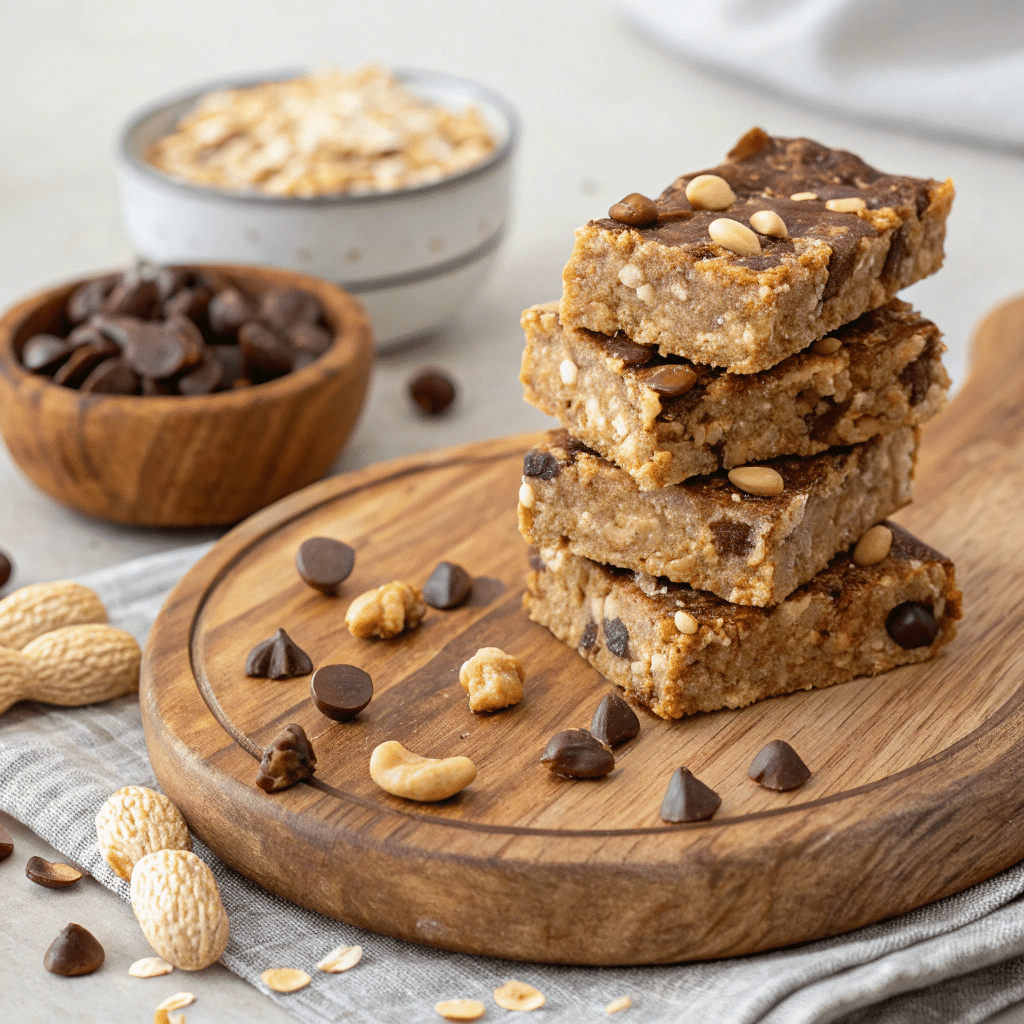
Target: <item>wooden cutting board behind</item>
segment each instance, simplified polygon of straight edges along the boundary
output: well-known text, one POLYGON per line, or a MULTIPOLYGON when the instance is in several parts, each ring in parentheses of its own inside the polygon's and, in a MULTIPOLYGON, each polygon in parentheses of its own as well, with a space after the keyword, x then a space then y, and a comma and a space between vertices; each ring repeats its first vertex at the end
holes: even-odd
POLYGON ((978 332, 971 379, 948 410, 926 431, 918 473, 917 503, 898 518, 955 561, 966 604, 959 635, 943 657, 878 677, 669 723, 644 713, 641 736, 619 751, 616 771, 599 782, 558 780, 537 762, 548 738, 559 729, 585 726, 610 685, 521 611, 527 552, 516 530, 515 505, 527 435, 409 458, 321 482, 259 513, 228 534, 175 589, 155 624, 143 665, 142 706, 149 750, 158 778, 197 834, 225 861, 275 893, 362 927, 439 947, 513 958, 596 964, 662 962, 748 953, 833 934, 908 910, 989 877, 1024 856, 1024 567, 1021 511, 1024 488, 1024 299, 997 309, 978 332), (342 621, 352 596, 394 578, 421 584, 441 558, 461 563, 478 578, 470 605, 448 613, 431 610, 421 628, 392 642, 355 640, 342 621), (350 661, 374 677, 376 697, 355 723, 337 724, 319 715, 308 699, 309 680, 251 680, 242 670, 250 647, 283 625, 317 665, 350 661), (440 805, 417 805, 383 794, 368 777, 369 752, 387 738, 426 756, 468 755, 480 772, 470 790, 440 805), (528 675, 523 703, 493 716, 473 716, 457 679, 459 665, 481 646, 498 646, 522 658, 528 675), (320 759, 315 780, 270 796, 253 787, 261 747, 291 721, 304 726, 320 759), (338 599, 321 596, 300 582, 292 562, 299 542, 312 535, 338 536, 357 548, 356 568, 338 599), (659 821, 658 810, 669 775, 685 764, 724 797, 718 815, 708 823, 675 827, 659 821), (746 767, 765 741, 790 740, 814 772, 809 784, 789 794, 772 793, 747 780, 746 767))

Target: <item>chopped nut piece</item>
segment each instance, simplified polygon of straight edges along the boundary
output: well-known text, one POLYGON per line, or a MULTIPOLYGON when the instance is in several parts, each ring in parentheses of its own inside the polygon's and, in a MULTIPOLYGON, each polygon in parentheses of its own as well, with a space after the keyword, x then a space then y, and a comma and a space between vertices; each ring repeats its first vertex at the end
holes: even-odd
POLYGON ((847 197, 843 198, 836 198, 827 200, 825 204, 827 210, 834 212, 855 212, 866 210, 866 201, 860 197, 847 197))
POLYGON ((302 970, 291 968, 273 968, 261 972, 261 979, 272 990, 281 993, 291 993, 299 990, 309 985, 312 979, 309 974, 302 970))
POLYGON ((363 950, 361 946, 340 946, 331 951, 316 965, 318 970, 327 973, 340 973, 350 970, 360 962, 362 958, 363 950))
POLYGON ((728 478, 732 484, 744 492, 760 496, 779 496, 784 490, 784 482, 782 476, 775 470, 769 467, 751 466, 742 466, 729 471, 728 478))
POLYGON ((172 1011, 181 1009, 195 1002, 195 995, 188 992, 179 992, 168 997, 161 1002, 157 1008, 159 1010, 172 1011))
POLYGON ((390 639, 418 625, 425 615, 426 607, 420 590, 400 581, 394 581, 358 596, 351 602, 345 617, 345 622, 351 633, 358 638, 372 638, 390 639))
POLYGON ((266 793, 275 792, 289 787, 314 774, 317 761, 316 756, 302 726, 292 723, 277 735, 264 751, 255 785, 266 793))
POLYGON ((518 498, 521 505, 528 509, 533 508, 535 503, 535 492, 529 483, 524 480, 520 488, 518 498))
POLYGON ((560 362, 559 369, 560 378, 566 386, 572 386, 576 381, 578 377, 578 368, 574 362, 568 358, 560 362))
POLYGON ((694 209, 712 210, 716 211, 726 209, 734 203, 736 198, 735 194, 726 180, 718 175, 710 174, 703 174, 695 177, 688 183, 685 189, 685 197, 694 209))
POLYGON ((762 234, 783 239, 788 238, 788 229, 783 219, 777 212, 770 210, 760 210, 750 216, 749 221, 754 230, 762 234))
POLYGON ((495 647, 478 649, 475 655, 461 665, 459 677, 462 687, 469 695, 469 704, 472 711, 477 712, 495 711, 518 703, 523 695, 524 669, 519 659, 495 647))
POLYGON ((629 1009, 632 1005, 632 999, 628 996, 623 996, 612 1001, 606 1006, 605 1011, 608 1014, 614 1014, 624 1010, 629 1009))
POLYGON ((505 1009, 523 1011, 530 1011, 542 1007, 545 1003, 545 997, 541 992, 532 986, 515 980, 510 980, 494 991, 494 997, 496 1004, 505 1009))
POLYGON ((810 191, 805 191, 792 194, 789 198, 794 201, 808 201, 817 200, 818 194, 810 191))
POLYGON ((680 610, 675 613, 674 620, 675 625, 679 632, 688 635, 694 635, 698 630, 698 624, 695 618, 686 611, 680 610))
POLYGON ((476 778, 476 767, 470 759, 462 756, 440 759, 427 758, 413 753, 393 739, 378 745, 372 753, 369 767, 371 777, 376 784, 392 795, 420 802, 434 802, 446 799, 467 787, 476 778))
POLYGON ((483 1017, 486 1011, 483 1003, 477 1000, 465 999, 456 999, 440 1002, 435 1005, 435 1010, 440 1016, 452 1021, 472 1021, 483 1017))
POLYGON ((761 246, 756 234, 747 226, 729 218, 720 218, 711 222, 708 228, 708 232, 713 241, 732 252, 742 257, 759 255, 761 251, 761 246))
POLYGON ((173 966, 158 956, 144 957, 136 961, 129 967, 128 972, 130 976, 138 978, 148 978, 162 976, 170 973, 174 970, 173 966))
POLYGON ((893 536, 892 532, 886 525, 878 524, 866 531, 855 547, 852 558, 855 565, 863 567, 875 565, 884 560, 888 555, 892 546, 893 536))

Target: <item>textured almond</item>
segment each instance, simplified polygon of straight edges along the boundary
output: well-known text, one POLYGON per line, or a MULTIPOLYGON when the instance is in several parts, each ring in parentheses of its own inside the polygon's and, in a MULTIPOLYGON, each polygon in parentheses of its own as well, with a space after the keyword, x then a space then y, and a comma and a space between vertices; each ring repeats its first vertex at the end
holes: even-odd
POLYGON ((131 882, 131 901, 133 910, 147 940, 156 953, 174 966, 184 970, 200 970, 219 960, 228 941, 229 925, 214 876, 207 865, 193 853, 181 850, 163 850, 145 855, 134 867, 131 882))
POLYGON ((31 663, 21 651, 0 646, 0 714, 19 700, 28 699, 32 690, 33 676, 31 663))
POLYGON ((23 586, 0 601, 0 646, 20 649, 36 637, 60 627, 78 624, 107 622, 107 615, 101 601, 94 591, 70 580, 23 586))
POLYGON ((98 846, 102 855, 117 875, 130 882, 135 864, 148 854, 163 850, 192 850, 192 844, 187 825, 181 813, 169 798, 158 792, 141 786, 127 786, 113 794, 102 806, 95 819, 98 846))

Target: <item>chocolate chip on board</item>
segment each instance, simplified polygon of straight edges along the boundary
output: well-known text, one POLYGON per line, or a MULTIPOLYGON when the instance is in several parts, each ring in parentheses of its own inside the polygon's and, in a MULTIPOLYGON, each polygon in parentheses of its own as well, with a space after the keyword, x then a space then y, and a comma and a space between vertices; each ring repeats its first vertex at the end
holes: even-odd
POLYGON ((36 373, 47 374, 53 373, 71 353, 72 347, 67 341, 48 334, 38 334, 29 338, 22 347, 21 356, 21 361, 25 368, 36 373))
POLYGON ((12 854, 14 849, 14 844, 12 836, 4 826, 0 823, 0 861, 4 860, 12 854))
POLYGON ((886 630, 892 640, 902 648, 908 650, 931 645, 938 635, 939 626, 930 607, 916 602, 904 602, 891 610, 886 619, 886 630))
POLYGON ((628 629, 619 617, 611 620, 604 620, 603 624, 606 644, 609 651, 620 658, 630 658, 629 643, 629 634, 628 629))
POLYGON ((636 737, 640 731, 640 721, 633 709, 618 693, 610 692, 602 699, 594 713, 589 731, 596 739, 610 747, 615 747, 636 737))
POLYGON ((322 714, 335 721, 348 721, 354 718, 369 704, 373 694, 373 685, 370 675, 356 666, 345 664, 324 665, 313 674, 310 687, 312 702, 322 714))
POLYGON ((308 674, 313 670, 313 664, 309 657, 289 636, 283 628, 279 628, 272 637, 257 644, 250 653, 247 660, 245 670, 248 677, 278 679, 291 678, 308 674))
POLYGON ((258 788, 268 793, 287 788, 314 774, 317 758, 303 728, 297 724, 290 724, 276 736, 264 752, 255 784, 258 788))
POLYGON ((802 785, 812 776, 810 771, 796 752, 788 743, 782 740, 772 740, 753 759, 748 771, 749 778, 766 788, 778 791, 789 791, 802 785))
POLYGON ((453 609, 465 603, 472 591, 473 579, 465 569, 454 563, 442 561, 435 568, 423 586, 423 597, 425 602, 432 607, 444 610, 453 609))
POLYGON ((554 774, 568 778, 594 778, 606 776, 614 769, 615 761, 610 749, 588 731, 583 729, 560 731, 550 739, 541 757, 541 762, 554 774))
POLYGON ((420 371, 408 381, 408 392, 413 401, 425 415, 441 415, 451 406, 456 397, 456 387, 450 377, 442 371, 434 369, 425 369, 420 371))
POLYGON ((551 480, 558 477, 561 467, 557 458, 550 453, 531 450, 524 455, 523 470, 524 476, 538 478, 544 480, 551 480))
POLYGON ((353 570, 355 559, 354 549, 343 542, 332 538, 314 537, 306 540, 301 544, 296 554, 296 568, 301 578, 310 586, 328 595, 336 595, 340 586, 353 570))
POLYGON ((710 819, 721 804, 721 798, 716 792, 696 778, 686 767, 680 767, 675 770, 668 785, 660 810, 660 819, 672 823, 687 823, 710 819))
POLYGON ((83 872, 69 864, 51 862, 37 856, 32 856, 26 864, 26 877, 33 882, 44 887, 54 889, 61 889, 68 888, 83 877, 83 872))
POLYGON ((98 940, 85 928, 75 923, 69 923, 56 937, 44 954, 43 963, 46 970, 51 973, 69 977, 85 975, 92 973, 101 967, 105 958, 104 949, 98 940))

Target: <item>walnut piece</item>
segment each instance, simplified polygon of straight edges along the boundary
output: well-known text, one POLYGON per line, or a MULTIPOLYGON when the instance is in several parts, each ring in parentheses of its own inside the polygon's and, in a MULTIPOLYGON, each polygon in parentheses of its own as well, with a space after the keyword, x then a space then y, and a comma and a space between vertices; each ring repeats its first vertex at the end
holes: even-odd
POLYGON ((389 639, 417 626, 425 616, 426 608, 421 591, 401 581, 393 581, 356 597, 350 605, 345 617, 345 623, 354 636, 365 639, 373 637, 389 639))
POLYGON ((468 692, 471 711, 486 712, 495 711, 518 703, 523 695, 524 670, 520 660, 496 647, 481 648, 461 666, 459 677, 462 688, 468 692))
POLYGON ((268 793, 287 788, 312 775, 315 770, 317 758, 303 728, 297 724, 290 724, 275 737, 265 750, 255 784, 258 788, 268 793))

